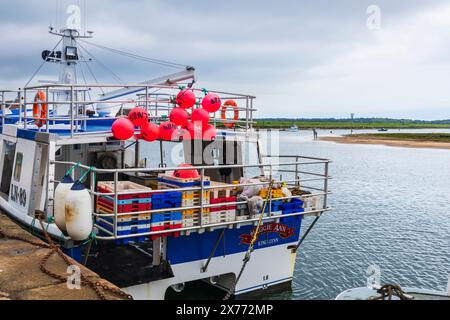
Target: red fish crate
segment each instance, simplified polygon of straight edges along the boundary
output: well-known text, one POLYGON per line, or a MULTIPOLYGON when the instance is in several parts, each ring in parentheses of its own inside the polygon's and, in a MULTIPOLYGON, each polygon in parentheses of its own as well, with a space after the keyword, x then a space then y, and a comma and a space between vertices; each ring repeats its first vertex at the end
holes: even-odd
MULTIPOLYGON (((169 222, 165 222, 167 223, 156 224, 152 224, 151 228, 150 229, 152 232, 157 231, 172 230, 179 229, 183 227, 183 224, 178 222, 177 223, 169 222)), ((151 240, 156 240, 162 237, 172 236, 176 238, 180 236, 180 232, 166 232, 168 233, 164 233, 156 235, 150 236, 151 240)))
POLYGON ((220 198, 210 199, 211 204, 219 204, 223 203, 224 204, 223 206, 219 206, 213 207, 210 208, 211 212, 226 211, 232 210, 236 210, 237 207, 236 204, 229 204, 237 202, 237 197, 235 196, 231 196, 233 197, 228 197, 220 198))
MULTIPOLYGON (((128 213, 141 212, 150 211, 152 208, 151 203, 135 203, 131 204, 118 204, 117 207, 117 212, 120 213, 128 213)), ((114 205, 113 201, 110 201, 110 200, 100 196, 98 197, 97 198, 97 206, 101 206, 110 209, 113 213, 114 209, 114 205)))
MULTIPOLYGON (((118 200, 127 200, 149 198, 150 200, 152 193, 152 189, 132 182, 126 181, 118 181, 117 186, 118 200), (119 194, 121 193, 128 193, 126 194, 119 194)), ((103 193, 110 193, 108 194, 114 193, 115 185, 114 187, 114 182, 99 182, 97 188, 98 192, 103 193)))

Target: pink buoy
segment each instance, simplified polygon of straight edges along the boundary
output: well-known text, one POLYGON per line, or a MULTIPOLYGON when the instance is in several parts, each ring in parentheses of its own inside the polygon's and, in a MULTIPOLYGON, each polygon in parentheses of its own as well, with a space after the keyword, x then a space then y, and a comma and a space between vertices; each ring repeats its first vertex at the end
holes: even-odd
POLYGON ((139 127, 143 127, 147 122, 148 124, 149 116, 147 110, 143 108, 139 107, 134 107, 130 112, 128 118, 133 122, 134 126, 139 127))
POLYGON ((187 111, 185 109, 178 107, 179 108, 174 108, 171 112, 169 117, 170 121, 174 123, 178 126, 186 126, 189 120, 189 115, 187 111))
POLYGON ((215 127, 212 125, 206 125, 208 126, 204 127, 203 134, 203 140, 206 141, 213 141, 215 140, 217 135, 217 131, 215 127))
POLYGON ((192 120, 192 122, 196 124, 199 122, 204 126, 207 126, 210 120, 210 116, 208 112, 206 110, 198 108, 194 110, 191 116, 192 120))
POLYGON ((187 88, 182 90, 181 90, 177 96, 176 101, 177 105, 184 109, 189 109, 191 108, 195 105, 196 101, 196 97, 193 91, 187 88))
POLYGON ((214 113, 218 111, 221 107, 221 101, 220 97, 216 94, 212 93, 208 93, 210 94, 206 95, 202 102, 202 106, 206 111, 210 113, 214 113))
POLYGON ((178 136, 178 128, 174 123, 170 122, 165 122, 160 124, 159 129, 159 135, 160 139, 167 141, 173 141, 177 140, 178 136))
POLYGON ((127 140, 133 137, 135 132, 135 127, 131 120, 127 118, 120 118, 115 121, 112 126, 112 132, 114 137, 118 140, 127 140))
POLYGON ((159 126, 153 123, 148 123, 147 125, 142 127, 141 131, 141 135, 144 140, 148 142, 152 142, 157 140, 159 137, 159 126))
MULTIPOLYGON (((178 178, 187 179, 196 179, 200 178, 200 174, 199 174, 198 170, 192 169, 188 170, 178 170, 174 171, 173 176, 178 178)), ((183 168, 192 167, 192 165, 187 164, 183 164, 179 166, 179 168, 183 168)))

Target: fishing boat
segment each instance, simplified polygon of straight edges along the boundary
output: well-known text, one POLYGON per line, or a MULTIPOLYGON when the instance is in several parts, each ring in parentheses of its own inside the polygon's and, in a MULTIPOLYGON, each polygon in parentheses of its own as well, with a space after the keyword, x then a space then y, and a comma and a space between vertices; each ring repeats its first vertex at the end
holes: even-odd
POLYGON ((291 132, 298 132, 299 130, 298 126, 295 124, 294 124, 286 131, 291 132))
POLYGON ((18 90, 0 90, 1 116, 0 141, 0 206, 3 212, 44 240, 56 242, 64 252, 122 289, 135 299, 164 299, 169 291, 182 291, 188 283, 201 280, 223 291, 229 297, 238 297, 255 291, 289 286, 292 281, 297 252, 309 230, 301 230, 303 219, 313 217, 312 227, 322 214, 330 210, 327 203, 330 160, 293 154, 287 155, 271 154, 264 146, 263 132, 254 130, 255 96, 216 90, 206 90, 197 85, 195 68, 144 57, 92 43, 93 34, 69 25, 61 28, 50 27, 49 32, 58 39, 54 49, 43 51, 43 63, 59 65, 59 76, 56 82, 33 81, 18 90), (88 46, 96 46, 109 52, 177 68, 179 71, 143 82, 126 84, 87 82, 84 76, 89 64, 102 59, 92 58, 88 46), (183 121, 181 107, 186 107, 185 95, 195 96, 190 111, 206 126, 206 130, 174 124, 183 121), (168 166, 167 150, 175 146, 183 158, 182 165, 168 166), (235 115, 230 119, 225 116, 230 108, 235 115), (154 150, 145 155, 144 150, 154 150), (157 154, 158 161, 151 160, 157 154))

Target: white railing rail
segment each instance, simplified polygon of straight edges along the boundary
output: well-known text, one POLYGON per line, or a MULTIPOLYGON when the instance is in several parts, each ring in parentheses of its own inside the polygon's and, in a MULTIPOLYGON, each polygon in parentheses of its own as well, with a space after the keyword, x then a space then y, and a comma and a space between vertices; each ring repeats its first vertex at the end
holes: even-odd
MULTIPOLYGON (((102 223, 106 223, 111 226, 114 231, 112 232, 96 224, 96 228, 109 236, 97 236, 101 240, 111 240, 137 237, 144 237, 177 232, 192 231, 208 228, 231 226, 241 224, 256 223, 260 217, 204 225, 203 210, 216 207, 247 204, 246 200, 216 204, 206 204, 203 199, 204 191, 219 189, 226 187, 239 188, 258 185, 269 186, 272 179, 276 183, 285 183, 292 186, 300 186, 303 191, 311 190, 310 194, 296 195, 273 199, 271 193, 268 200, 269 204, 274 200, 304 199, 310 197, 321 196, 322 202, 316 210, 279 215, 274 215, 270 204, 263 220, 270 220, 302 215, 318 215, 330 210, 327 204, 327 198, 330 193, 328 189, 328 169, 330 161, 325 159, 296 156, 281 157, 286 158, 294 157, 298 161, 275 164, 233 165, 223 165, 219 168, 264 168, 268 169, 270 173, 266 182, 262 181, 253 183, 242 183, 216 186, 204 184, 205 178, 205 170, 216 169, 220 167, 208 166, 203 166, 176 168, 155 168, 95 169, 82 165, 78 165, 79 168, 86 170, 92 169, 90 176, 90 185, 89 189, 92 199, 92 207, 94 215, 98 220, 104 217, 114 218, 114 224, 102 219, 102 223), (183 170, 191 170, 193 169, 199 170, 201 178, 201 187, 196 187, 156 190, 160 193, 178 191, 200 191, 200 205, 188 207, 149 210, 141 212, 125 213, 117 213, 117 206, 120 195, 149 193, 148 191, 118 192, 117 187, 121 174, 128 173, 164 173, 168 171, 183 170), (117 235, 117 223, 119 217, 133 215, 183 211, 200 209, 199 225, 169 230, 157 231, 128 235, 117 235), (110 174, 114 175, 114 192, 108 193, 100 193, 96 191, 96 174, 110 174), (98 213, 95 209, 95 196, 111 196, 114 200, 114 207, 113 214, 98 213), (301 178, 296 175, 294 179, 284 181, 274 179, 274 167, 282 167, 284 172, 297 174, 303 172, 313 178, 301 178), (308 165, 323 165, 321 172, 311 172, 299 170, 308 165), (323 187, 305 187, 302 183, 310 181, 323 181, 323 187), (289 166, 294 169, 288 170, 289 166)), ((71 162, 54 161, 53 164, 70 167, 78 164, 71 162)), ((58 183, 58 181, 49 181, 53 183, 58 183)))

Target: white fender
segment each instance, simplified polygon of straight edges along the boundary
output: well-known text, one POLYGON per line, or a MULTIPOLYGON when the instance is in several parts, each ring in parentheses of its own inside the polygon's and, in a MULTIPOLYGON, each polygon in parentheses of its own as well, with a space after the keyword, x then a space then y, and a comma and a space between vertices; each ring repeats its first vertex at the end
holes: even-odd
POLYGON ((78 241, 82 241, 88 239, 93 229, 93 217, 91 195, 81 182, 76 182, 66 196, 65 201, 65 219, 67 232, 72 239, 78 241))
POLYGON ((58 185, 55 191, 54 204, 54 214, 55 222, 59 229, 66 232, 65 213, 65 199, 67 194, 73 186, 74 182, 70 175, 66 175, 61 181, 58 185))

